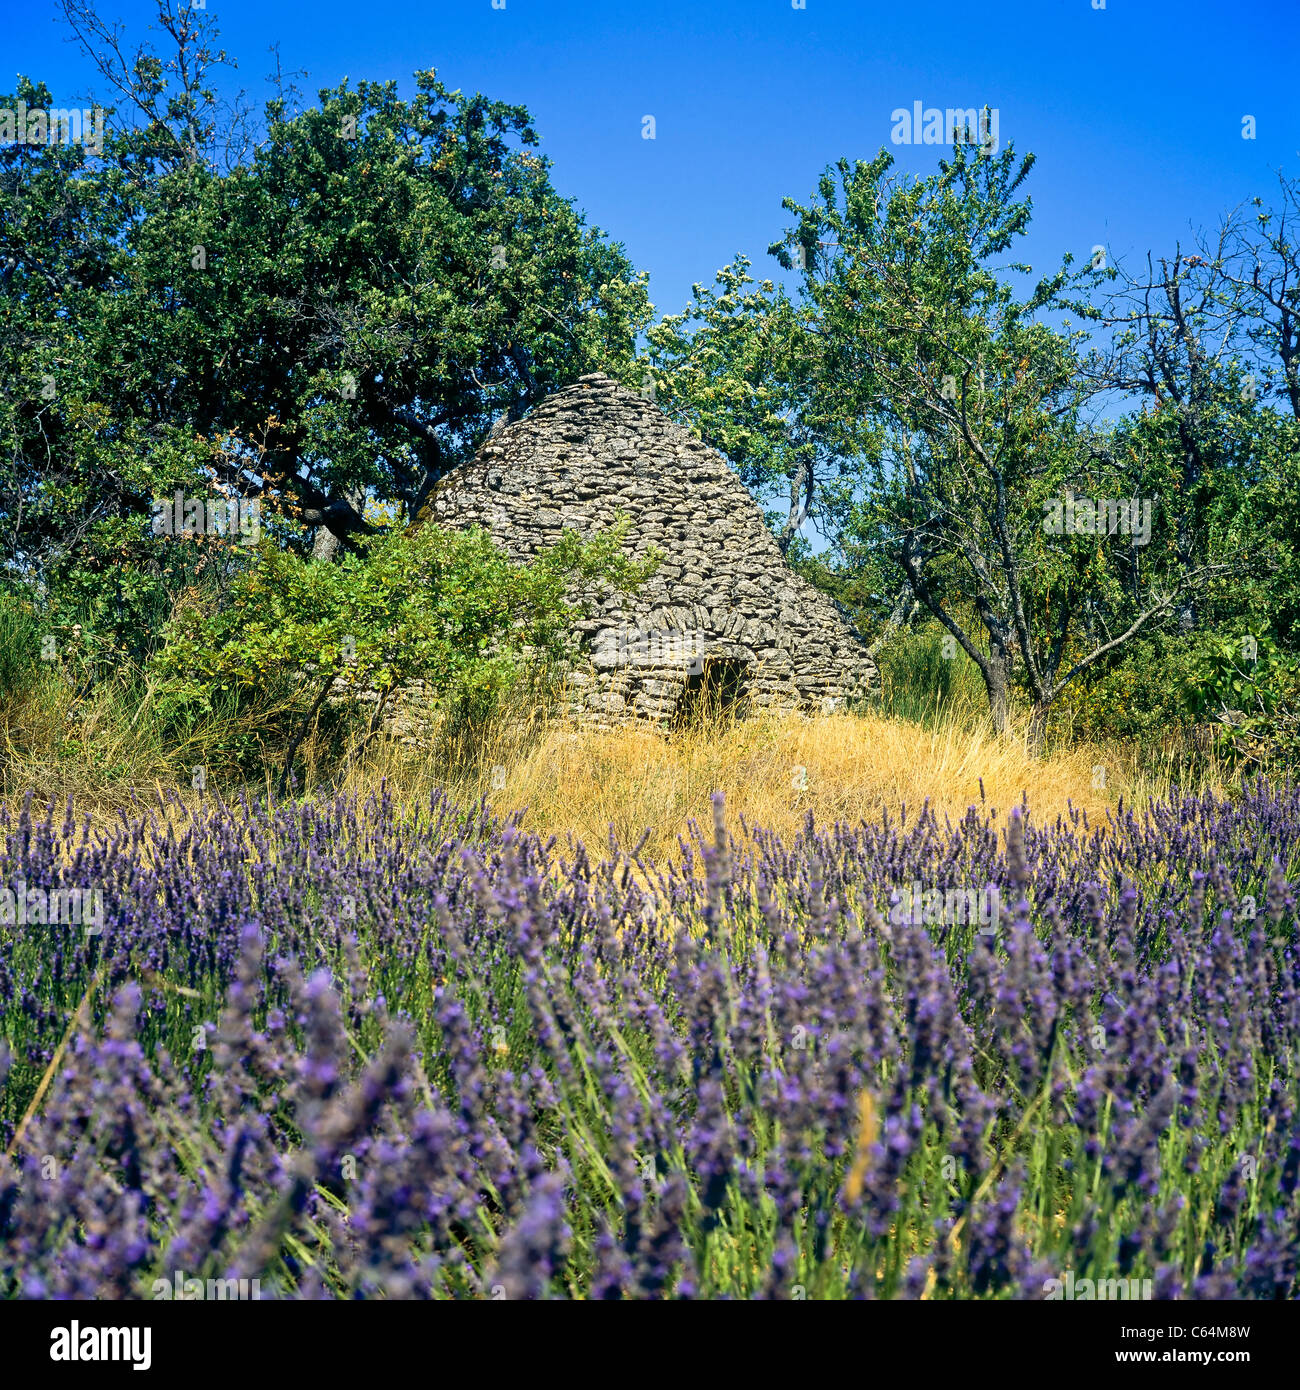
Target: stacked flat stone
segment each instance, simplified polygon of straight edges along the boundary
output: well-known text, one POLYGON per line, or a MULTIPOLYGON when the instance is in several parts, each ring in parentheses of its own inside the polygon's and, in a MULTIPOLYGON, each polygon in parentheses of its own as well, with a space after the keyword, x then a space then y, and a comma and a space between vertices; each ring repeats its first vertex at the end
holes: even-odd
POLYGON ((474 459, 440 482, 420 518, 453 527, 482 526, 515 561, 528 560, 571 527, 586 539, 615 524, 620 511, 632 521, 624 549, 635 559, 656 548, 664 557, 657 572, 632 599, 605 589, 589 595, 593 612, 577 628, 584 657, 571 674, 572 716, 583 722, 610 725, 641 719, 664 721, 672 716, 692 679, 710 659, 727 658, 741 677, 741 693, 753 707, 826 711, 872 690, 877 671, 863 641, 839 605, 789 569, 754 499, 719 454, 661 412, 653 403, 597 372, 546 399, 524 418, 493 433, 474 459))

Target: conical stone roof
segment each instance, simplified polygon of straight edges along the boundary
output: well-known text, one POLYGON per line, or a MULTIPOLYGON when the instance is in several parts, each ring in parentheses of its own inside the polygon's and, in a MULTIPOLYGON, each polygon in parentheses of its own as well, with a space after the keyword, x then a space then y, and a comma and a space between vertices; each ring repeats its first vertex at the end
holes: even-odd
POLYGON ((836 603, 789 569, 753 497, 719 455, 640 396, 597 372, 546 399, 522 419, 493 433, 474 459, 440 481, 422 518, 457 527, 482 526, 515 559, 524 561, 574 527, 585 539, 614 524, 621 511, 632 521, 624 549, 638 559, 655 547, 664 555, 658 571, 633 598, 605 593, 580 627, 586 659, 573 676, 576 716, 607 723, 670 717, 706 665, 739 675, 743 695, 753 706, 822 710, 869 691, 877 673, 864 643, 836 603))

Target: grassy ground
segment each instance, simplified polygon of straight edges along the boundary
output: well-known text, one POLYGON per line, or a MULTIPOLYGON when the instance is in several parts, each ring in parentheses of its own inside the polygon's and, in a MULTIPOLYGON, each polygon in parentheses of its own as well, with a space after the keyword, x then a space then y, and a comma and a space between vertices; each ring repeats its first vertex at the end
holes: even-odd
MULTIPOLYGON (((1172 788, 1223 791, 1231 779, 1210 757, 1191 755, 1179 731, 1170 731, 1164 749, 1061 738, 1044 758, 1029 757, 1022 737, 995 738, 989 729, 983 685, 969 658, 944 659, 941 634, 922 632, 902 637, 881 655, 881 696, 871 711, 810 719, 792 715, 738 719, 722 716, 668 735, 643 726, 605 733, 567 728, 534 709, 485 730, 445 723, 433 746, 416 752, 394 743, 373 742, 360 762, 341 766, 338 750, 356 742, 337 727, 321 726, 300 748, 297 788, 307 794, 368 790, 384 781, 403 799, 423 801, 436 786, 463 802, 485 799, 499 812, 525 809, 528 828, 603 845, 612 829, 621 844, 634 844, 648 831, 647 855, 670 853, 691 819, 708 821, 710 793, 722 789, 734 814, 783 835, 801 826, 810 811, 819 824, 867 819, 930 802, 938 814, 958 819, 971 804, 1001 811, 1026 799, 1036 818, 1052 818, 1072 805, 1094 816, 1117 804, 1167 798, 1172 788)), ((40 803, 74 801, 80 814, 107 821, 139 797, 162 792, 197 801, 199 779, 210 795, 271 794, 285 751, 266 731, 286 724, 269 706, 240 710, 218 705, 188 728, 165 727, 145 672, 124 671, 79 689, 62 669, 5 663, 4 654, 31 647, 32 634, 7 634, 0 622, 0 798, 12 805, 31 792, 40 803)))
MULTIPOLYGON (((1177 772, 1174 752, 1163 771, 1137 749, 1076 744, 1033 759, 1019 737, 995 738, 975 707, 843 714, 811 719, 793 715, 722 719, 666 735, 643 726, 599 733, 534 719, 473 735, 449 726, 433 748, 419 751, 381 742, 357 765, 339 768, 323 735, 304 745, 300 787, 306 793, 367 790, 385 780, 401 799, 424 799, 437 786, 463 801, 485 798, 498 812, 525 809, 527 827, 603 845, 611 830, 625 846, 649 834, 644 853, 656 857, 672 850, 691 819, 708 821, 710 793, 722 789, 733 814, 784 835, 812 814, 817 822, 855 821, 930 801, 938 814, 957 819, 971 804, 1005 811, 1026 799, 1036 817, 1053 817, 1072 805, 1096 816, 1123 798, 1130 803, 1166 795, 1177 772)), ((207 794, 268 793, 279 766, 268 748, 261 779, 246 770, 258 764, 256 734, 218 716, 180 740, 163 738, 142 699, 107 690, 85 699, 53 682, 0 705, 0 774, 4 799, 12 805, 32 790, 40 803, 73 797, 79 813, 108 821, 135 798, 161 791, 197 800, 193 768, 203 767, 207 794), (229 761, 229 748, 242 744, 254 751, 242 772, 229 761)), ((1191 790, 1220 787, 1221 780, 1213 767, 1202 767, 1191 790)))
POLYGON ((590 844, 602 844, 612 827, 622 845, 634 844, 648 830, 647 854, 656 858, 673 849, 690 819, 708 822, 710 793, 721 789, 732 814, 782 835, 796 831, 811 812, 818 823, 874 817, 883 809, 919 808, 925 800, 955 820, 973 803, 1006 810, 1026 797, 1039 814, 1065 810, 1068 802, 1096 814, 1113 802, 1113 793, 1094 786, 1095 750, 1078 749, 1039 761, 1028 757, 1021 741, 996 739, 982 727, 954 720, 927 727, 891 716, 845 714, 813 719, 790 715, 715 723, 668 736, 635 727, 605 733, 552 727, 523 742, 504 737, 475 757, 413 758, 391 750, 357 771, 351 782, 358 790, 381 774, 401 790, 418 795, 448 781, 460 797, 486 797, 497 810, 527 809, 525 825, 542 833, 572 834, 590 844))

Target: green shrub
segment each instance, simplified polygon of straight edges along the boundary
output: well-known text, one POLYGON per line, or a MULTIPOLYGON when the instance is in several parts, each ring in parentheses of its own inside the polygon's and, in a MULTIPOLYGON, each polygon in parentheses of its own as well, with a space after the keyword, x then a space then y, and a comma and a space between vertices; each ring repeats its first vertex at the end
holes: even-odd
POLYGON ((1218 745, 1232 760, 1270 765, 1284 762, 1293 766, 1300 751, 1300 720, 1296 716, 1300 697, 1300 658, 1281 649, 1269 634, 1234 636, 1206 635, 1198 645, 1195 668, 1185 683, 1185 696, 1189 709, 1199 719, 1218 723, 1218 745))
POLYGON ((1052 714, 1053 730, 1096 742, 1109 738, 1142 740, 1195 723, 1188 701, 1186 689, 1198 666, 1198 637, 1184 634, 1154 634, 1135 637, 1109 665, 1100 664, 1080 676, 1063 692, 1052 714))
POLYGON ((431 525, 376 535, 334 564, 318 563, 264 542, 256 563, 236 578, 220 601, 202 600, 182 610, 168 627, 164 648, 151 664, 160 719, 180 730, 212 716, 221 700, 239 707, 260 704, 265 741, 285 749, 284 783, 302 739, 330 715, 329 693, 341 689, 378 693, 364 738, 382 727, 382 715, 404 684, 417 680, 465 720, 488 720, 528 669, 562 653, 568 629, 579 608, 569 593, 608 583, 627 590, 647 578, 656 560, 632 563, 620 554, 626 522, 587 542, 571 531, 527 565, 517 565, 481 531, 449 531, 431 525))

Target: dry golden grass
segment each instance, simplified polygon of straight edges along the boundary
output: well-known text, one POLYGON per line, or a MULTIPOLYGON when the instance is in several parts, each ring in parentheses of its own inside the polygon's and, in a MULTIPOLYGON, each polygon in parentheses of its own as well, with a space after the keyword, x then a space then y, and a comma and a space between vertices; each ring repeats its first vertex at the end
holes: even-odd
MULTIPOLYGON (((228 730, 212 721, 190 737, 163 736, 147 703, 127 703, 117 691, 106 685, 84 697, 56 682, 47 682, 35 690, 0 703, 0 792, 7 805, 18 805, 31 790, 36 804, 61 806, 71 796, 79 814, 89 814, 96 822, 114 819, 119 809, 130 811, 141 797, 152 800, 158 791, 188 798, 195 768, 220 766, 213 745, 228 730)), ((215 782, 223 791, 232 789, 230 780, 215 782)))
POLYGON ((729 822, 739 817, 786 837, 801 827, 810 809, 818 823, 876 818, 886 808, 896 815, 903 804, 916 811, 927 798, 938 815, 958 819, 971 804, 1005 811, 1026 797, 1034 818, 1054 817, 1071 803, 1092 815, 1103 814, 1124 787, 1108 775, 1106 789, 1094 788, 1094 767, 1105 758, 1095 749, 1081 747, 1035 760, 1016 736, 999 739, 977 724, 950 722, 932 728, 881 716, 843 714, 814 719, 775 715, 732 721, 665 735, 643 727, 603 732, 551 727, 525 740, 502 740, 453 773, 439 759, 383 751, 353 775, 351 786, 361 791, 383 775, 401 796, 423 796, 440 784, 465 800, 485 797, 498 813, 526 808, 525 826, 541 833, 571 834, 594 847, 606 844, 611 825, 621 845, 631 847, 649 830, 645 854, 654 858, 671 851, 691 818, 708 825, 712 792, 725 793, 729 822))
MULTIPOLYGON (((1140 759, 1138 749, 1077 745, 1032 758, 1018 736, 994 737, 985 719, 966 709, 917 721, 877 714, 842 714, 810 719, 794 715, 724 718, 668 735, 643 726, 602 733, 520 716, 490 737, 447 726, 430 749, 416 752, 382 741, 357 765, 341 770, 324 741, 307 740, 300 763, 305 794, 368 793, 385 781, 401 801, 414 802, 443 787, 462 804, 485 798, 499 814, 526 809, 525 827, 545 834, 572 835, 598 851, 608 843, 611 826, 619 844, 628 849, 649 833, 643 854, 653 859, 672 853, 691 819, 708 825, 712 792, 725 793, 728 817, 790 837, 812 812, 818 825, 918 810, 927 798, 939 817, 959 818, 971 804, 1003 813, 1026 797, 1034 819, 1053 819, 1071 804, 1099 817, 1123 795, 1127 805, 1165 797, 1176 780, 1186 789, 1224 790, 1216 768, 1199 772, 1193 789, 1171 755, 1168 768, 1140 759), (1105 787, 1095 786, 1094 767, 1106 768, 1105 787)), ((214 724, 183 747, 165 746, 146 705, 127 708, 101 695, 83 701, 53 686, 0 710, 0 786, 11 809, 32 789, 39 805, 72 797, 78 813, 101 823, 163 795, 196 803, 189 770, 197 764, 213 767, 207 794, 270 796, 278 767, 269 751, 264 777, 254 782, 220 770, 206 742, 224 731, 214 724)))

